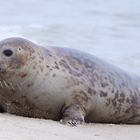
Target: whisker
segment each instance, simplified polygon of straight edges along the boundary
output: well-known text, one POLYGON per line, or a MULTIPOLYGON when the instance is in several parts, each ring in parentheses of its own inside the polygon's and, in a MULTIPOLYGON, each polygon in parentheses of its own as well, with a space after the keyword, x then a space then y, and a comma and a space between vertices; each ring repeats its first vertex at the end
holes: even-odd
POLYGON ((0 80, 0 84, 3 89, 3 85, 1 81, 0 80))
POLYGON ((11 89, 15 90, 14 86, 13 86, 12 82, 8 83, 10 84, 11 89))
POLYGON ((22 90, 20 85, 17 84, 17 88, 21 91, 22 90))
POLYGON ((9 87, 6 81, 3 81, 3 82, 5 86, 5 87, 9 88, 9 87))

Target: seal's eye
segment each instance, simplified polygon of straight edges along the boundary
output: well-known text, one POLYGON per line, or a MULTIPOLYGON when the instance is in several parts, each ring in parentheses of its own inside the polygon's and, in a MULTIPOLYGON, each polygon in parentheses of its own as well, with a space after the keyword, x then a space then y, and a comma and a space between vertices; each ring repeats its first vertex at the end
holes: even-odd
POLYGON ((9 49, 7 49, 3 51, 3 54, 8 57, 12 56, 13 55, 13 51, 9 49))

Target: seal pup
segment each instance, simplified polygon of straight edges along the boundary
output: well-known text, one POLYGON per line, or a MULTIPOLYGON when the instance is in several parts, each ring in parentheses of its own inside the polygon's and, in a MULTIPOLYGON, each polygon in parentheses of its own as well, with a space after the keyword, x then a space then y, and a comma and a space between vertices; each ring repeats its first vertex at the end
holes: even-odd
POLYGON ((1 112, 6 112, 18 115, 30 117, 41 118, 56 120, 62 120, 61 122, 73 125, 79 124, 85 122, 121 123, 132 124, 140 123, 140 77, 128 73, 99 59, 96 57, 73 49, 52 47, 43 47, 22 38, 8 38, 0 42, 0 106, 1 112))

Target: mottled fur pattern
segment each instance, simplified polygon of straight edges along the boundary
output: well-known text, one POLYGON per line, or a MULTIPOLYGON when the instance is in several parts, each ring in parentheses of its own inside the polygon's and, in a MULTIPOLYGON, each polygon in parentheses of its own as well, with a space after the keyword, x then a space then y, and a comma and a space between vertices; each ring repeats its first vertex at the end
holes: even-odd
POLYGON ((0 42, 0 110, 10 113, 23 116, 42 118, 48 119, 59 120, 64 123, 74 125, 85 122, 123 123, 140 123, 140 77, 127 73, 122 70, 107 63, 95 57, 85 53, 75 50, 65 48, 49 47, 44 48, 22 38, 10 38, 0 42), (2 52, 7 49, 13 52, 12 56, 5 56, 2 52))

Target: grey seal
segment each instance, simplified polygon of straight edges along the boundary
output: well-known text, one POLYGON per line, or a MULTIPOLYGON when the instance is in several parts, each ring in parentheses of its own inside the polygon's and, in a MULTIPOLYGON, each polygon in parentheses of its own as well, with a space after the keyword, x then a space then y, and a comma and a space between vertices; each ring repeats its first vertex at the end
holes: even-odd
POLYGON ((133 124, 140 123, 140 77, 133 74, 130 74, 94 56, 77 50, 65 48, 51 47, 47 46, 43 47, 25 39, 13 37, 15 38, 10 38, 0 41, 0 106, 1 112, 6 112, 22 116, 38 118, 50 119, 74 125, 85 122, 117 123, 133 124))

